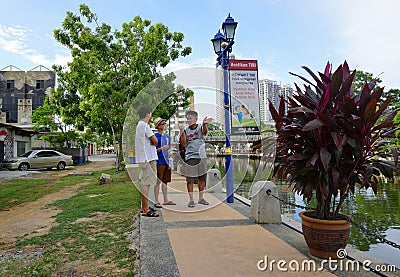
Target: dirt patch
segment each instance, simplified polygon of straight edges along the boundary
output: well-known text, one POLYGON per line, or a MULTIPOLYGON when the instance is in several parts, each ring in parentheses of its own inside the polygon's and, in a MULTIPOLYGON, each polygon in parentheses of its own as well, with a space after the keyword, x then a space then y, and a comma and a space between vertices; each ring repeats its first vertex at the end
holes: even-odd
POLYGON ((12 207, 5 211, 0 211, 0 243, 7 244, 15 242, 18 237, 27 235, 29 237, 40 236, 49 232, 52 226, 56 226, 55 217, 61 210, 51 207, 46 207, 47 205, 55 202, 55 201, 69 198, 75 195, 80 187, 89 184, 87 183, 81 183, 74 186, 64 188, 54 193, 49 194, 33 202, 26 203, 12 207))
MULTIPOLYGON (((0 211, 0 244, 7 245, 14 243, 18 237, 23 236, 33 237, 34 236, 40 236, 49 232, 52 227, 56 226, 55 217, 61 211, 53 207, 50 208, 45 206, 59 200, 66 199, 75 195, 80 187, 87 185, 87 181, 74 186, 63 188, 56 192, 47 195, 33 202, 26 203, 12 207, 6 210, 0 211)), ((112 166, 113 160, 102 160, 100 161, 94 161, 84 165, 76 166, 69 170, 58 171, 52 170, 48 171, 44 171, 39 174, 35 174, 32 178, 39 179, 44 179, 57 181, 71 172, 85 172, 98 171, 108 169, 112 166)))
POLYGON ((104 218, 108 215, 110 214, 108 213, 100 212, 96 212, 96 213, 93 217, 85 218, 81 218, 77 219, 74 223, 76 224, 89 222, 99 220, 104 218))
MULTIPOLYGON (((82 183, 69 187, 63 188, 56 192, 47 195, 33 202, 21 204, 0 212, 0 244, 4 250, 0 250, 0 276, 8 271, 2 271, 1 265, 8 265, 13 266, 16 261, 19 268, 27 268, 33 263, 39 261, 44 257, 47 250, 51 250, 52 248, 63 249, 63 242, 58 242, 54 245, 50 245, 42 247, 34 246, 29 245, 21 249, 16 249, 12 247, 18 237, 23 236, 27 237, 40 236, 49 232, 52 227, 56 226, 55 217, 61 210, 47 206, 58 200, 70 198, 78 193, 80 187, 87 185, 89 180, 83 180, 82 183)), ((69 261, 65 257, 65 261, 52 268, 52 276, 100 276, 99 273, 105 273, 113 276, 120 275, 127 275, 132 269, 132 267, 120 269, 117 263, 108 259, 102 258, 94 260, 92 258, 73 261, 69 261)), ((30 177, 31 178, 23 177, 25 179, 45 179, 50 181, 58 181, 61 177, 73 172, 92 172, 99 171, 111 168, 113 164, 113 160, 109 160, 103 161, 94 161, 88 164, 61 171, 54 170, 41 172, 30 177)), ((129 248, 134 250, 134 257, 131 258, 135 261, 134 267, 138 273, 139 253, 139 218, 137 215, 134 221, 135 229, 131 232, 125 234, 130 242, 129 248)), ((113 215, 103 212, 98 212, 89 218, 81 218, 76 220, 75 224, 85 223, 103 219, 113 215)), ((103 226, 98 226, 91 231, 99 234, 117 238, 116 234, 105 229, 101 230, 103 226)), ((86 196, 92 198, 101 197, 105 194, 93 194, 86 196)), ((65 242, 73 243, 74 239, 68 238, 65 242)), ((88 238, 94 241, 98 237, 94 236, 88 238)), ((63 253, 67 255, 70 253, 63 253)))

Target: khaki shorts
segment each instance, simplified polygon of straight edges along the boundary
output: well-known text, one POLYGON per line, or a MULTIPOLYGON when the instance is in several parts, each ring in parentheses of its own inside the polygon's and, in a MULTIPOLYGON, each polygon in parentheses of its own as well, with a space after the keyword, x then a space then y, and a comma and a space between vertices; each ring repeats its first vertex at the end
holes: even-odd
POLYGON ((167 164, 160 164, 158 165, 157 166, 157 173, 158 183, 163 182, 161 183, 167 184, 165 183, 171 182, 171 170, 167 164))
POLYGON ((140 175, 141 184, 149 186, 154 185, 152 186, 156 185, 157 181, 157 177, 156 160, 148 162, 140 163, 139 162, 139 167, 141 172, 140 175))

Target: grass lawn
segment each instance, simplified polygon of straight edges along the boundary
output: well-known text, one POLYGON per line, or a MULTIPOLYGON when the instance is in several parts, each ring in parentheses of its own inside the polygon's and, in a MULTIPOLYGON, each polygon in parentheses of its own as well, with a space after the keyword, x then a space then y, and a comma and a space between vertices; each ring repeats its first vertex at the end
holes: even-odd
POLYGON ((16 179, 3 181, 0 185, 0 210, 1 210, 20 204, 37 200, 45 195, 56 191, 63 187, 68 186, 72 186, 82 182, 84 178, 81 176, 69 176, 71 177, 61 179, 63 180, 56 182, 52 180, 34 179, 16 179))
POLYGON ((101 172, 97 172, 92 176, 67 176, 62 178, 60 182, 49 184, 42 180, 35 180, 27 185, 23 182, 15 181, 7 182, 7 185, 0 185, 0 202, 3 209, 22 202, 31 201, 59 188, 85 182, 90 183, 80 188, 78 194, 70 198, 57 201, 50 205, 62 210, 56 217, 57 225, 51 228, 49 233, 41 236, 31 237, 20 237, 12 249, 0 246, 0 251, 10 252, 17 251, 23 254, 11 256, 6 259, 0 259, 0 276, 125 276, 132 276, 136 274, 134 265, 138 255, 136 247, 130 247, 131 242, 128 237, 138 233, 134 223, 135 215, 139 214, 140 194, 132 183, 125 181, 125 172, 116 173, 113 168, 104 172, 112 175, 112 182, 102 185, 96 184, 101 172))

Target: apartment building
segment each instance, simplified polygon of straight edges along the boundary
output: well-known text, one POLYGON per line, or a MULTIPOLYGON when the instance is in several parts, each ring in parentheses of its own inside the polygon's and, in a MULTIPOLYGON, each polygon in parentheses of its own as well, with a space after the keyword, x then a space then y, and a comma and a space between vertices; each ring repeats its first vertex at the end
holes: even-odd
POLYGON ((277 82, 273 80, 264 79, 259 81, 260 106, 260 114, 261 120, 264 124, 271 125, 273 124, 273 120, 269 111, 269 103, 270 101, 277 110, 278 110, 281 96, 286 100, 285 105, 285 109, 287 109, 287 101, 288 97, 291 97, 293 93, 293 89, 290 85, 286 84, 282 85, 277 82))
MULTIPOLYGON (((168 124, 169 131, 171 140, 171 143, 178 143, 180 134, 179 125, 185 125, 186 127, 186 112, 189 110, 194 110, 194 96, 192 95, 189 100, 190 104, 186 107, 178 107, 178 111, 169 119, 168 124)), ((181 104, 185 100, 183 99, 183 95, 178 94, 178 102, 179 100, 181 104)))
POLYGON ((7 67, 0 69, 0 123, 11 123, 19 126, 30 125, 32 124, 31 116, 33 111, 44 103, 45 96, 50 94, 50 89, 55 87, 55 73, 49 69, 41 65, 27 71, 24 71, 12 65, 7 66, 7 67))

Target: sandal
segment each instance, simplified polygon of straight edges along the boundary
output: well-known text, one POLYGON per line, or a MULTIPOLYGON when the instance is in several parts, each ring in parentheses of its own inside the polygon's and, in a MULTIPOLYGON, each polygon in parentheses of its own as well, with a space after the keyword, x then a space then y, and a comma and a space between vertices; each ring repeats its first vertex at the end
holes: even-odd
POLYGON ((176 205, 176 203, 171 200, 165 203, 162 204, 164 205, 176 205))
MULTIPOLYGON (((151 207, 149 207, 149 211, 150 210, 154 212, 157 210, 151 207)), ((143 210, 140 210, 140 213, 143 214, 143 210)))
POLYGON ((188 206, 190 208, 194 208, 195 206, 195 205, 194 201, 189 201, 188 206))
POLYGON ((142 216, 149 217, 159 217, 159 214, 154 211, 150 210, 149 210, 146 214, 142 213, 142 216))
POLYGON ((158 202, 154 204, 154 207, 158 208, 162 208, 162 205, 158 202))
POLYGON ((209 201, 208 203, 204 198, 199 201, 197 202, 200 204, 205 205, 209 205, 209 201))

